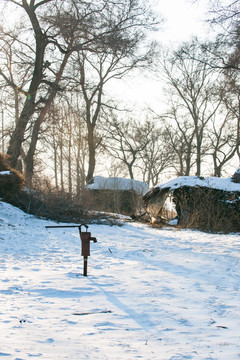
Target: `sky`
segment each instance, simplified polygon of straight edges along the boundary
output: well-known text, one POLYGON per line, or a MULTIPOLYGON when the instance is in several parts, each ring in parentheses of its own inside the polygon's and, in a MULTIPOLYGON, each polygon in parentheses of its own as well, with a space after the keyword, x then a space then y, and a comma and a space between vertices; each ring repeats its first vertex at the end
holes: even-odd
MULTIPOLYGON (((154 10, 158 12, 160 16, 163 16, 165 20, 160 29, 154 36, 162 45, 171 48, 177 47, 182 42, 190 40, 192 37, 196 36, 203 39, 207 37, 209 33, 207 23, 206 25, 207 13, 207 9, 208 0, 202 0, 193 3, 191 0, 156 0, 155 3, 154 10)), ((162 85, 155 75, 154 76, 150 75, 139 76, 139 75, 131 77, 131 80, 127 77, 122 80, 120 85, 119 81, 113 82, 109 85, 113 88, 113 93, 120 96, 122 100, 132 104, 133 108, 142 108, 150 106, 154 108, 158 109, 162 100, 162 85)))
POLYGON ((159 40, 167 44, 171 43, 175 44, 184 41, 189 40, 193 36, 205 36, 206 25, 205 21, 207 16, 207 0, 201 0, 197 3, 194 3, 189 0, 156 0, 156 10, 165 17, 165 22, 162 27, 162 31, 158 32, 159 40))
MULTIPOLYGON (((159 13, 160 17, 164 17, 165 21, 161 26, 160 29, 154 36, 162 44, 169 47, 176 46, 183 41, 190 40, 192 36, 206 36, 206 17, 208 0, 201 0, 197 1, 189 0, 153 0, 154 10, 159 13)), ((120 81, 112 81, 110 85, 111 93, 117 97, 120 97, 124 102, 126 101, 137 106, 144 106, 154 104, 159 101, 158 91, 160 86, 159 81, 155 82, 153 78, 134 76, 131 80, 127 77, 120 81)), ((14 16, 10 16, 7 21, 14 21, 14 16)), ((4 4, 0 1, 0 5, 4 4)))

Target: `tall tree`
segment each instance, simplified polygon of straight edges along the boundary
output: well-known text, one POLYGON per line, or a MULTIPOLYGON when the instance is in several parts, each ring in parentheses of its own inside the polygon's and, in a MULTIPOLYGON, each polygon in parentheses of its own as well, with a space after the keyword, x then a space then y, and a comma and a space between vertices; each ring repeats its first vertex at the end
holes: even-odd
POLYGON ((172 147, 169 146, 169 134, 168 132, 169 128, 165 126, 165 121, 147 120, 143 126, 143 128, 148 128, 152 130, 149 133, 147 145, 139 154, 141 160, 137 162, 137 166, 142 177, 144 182, 146 182, 149 186, 153 186, 157 185, 160 181, 160 177, 167 171, 173 168, 175 158, 175 154, 172 147))
POLYGON ((172 156, 173 160, 172 162, 172 166, 178 176, 189 176, 194 167, 196 161, 194 155, 196 150, 195 143, 195 132, 193 124, 179 114, 176 108, 176 104, 170 102, 172 107, 169 112, 165 117, 166 120, 164 128, 164 131, 168 140, 168 151, 172 156))
POLYGON ((77 75, 75 77, 75 81, 80 89, 79 94, 82 94, 85 112, 84 118, 87 126, 88 134, 88 151, 89 155, 88 170, 86 178, 87 184, 92 178, 94 173, 96 162, 96 150, 97 144, 95 140, 99 138, 95 135, 96 129, 100 115, 108 108, 109 109, 116 107, 110 99, 106 95, 107 91, 105 91, 106 87, 111 80, 115 79, 119 80, 125 75, 134 69, 147 66, 152 60, 154 52, 154 46, 150 48, 147 52, 141 53, 137 52, 137 48, 139 45, 138 38, 136 41, 132 41, 121 49, 116 49, 115 54, 91 54, 87 51, 83 51, 78 54, 77 62, 74 62, 77 75))
MULTIPOLYGON (((28 56, 28 62, 22 62, 22 66, 30 65, 27 90, 21 89, 26 95, 16 126, 12 134, 8 150, 12 166, 16 165, 28 126, 32 121, 32 141, 28 150, 27 158, 29 179, 33 170, 33 158, 40 128, 43 122, 52 102, 58 91, 63 91, 66 85, 66 81, 63 77, 64 70, 70 58, 74 52, 86 50, 96 53, 114 53, 119 49, 126 48, 126 43, 130 44, 133 39, 143 40, 143 29, 153 27, 157 23, 145 4, 139 0, 128 0, 124 2, 115 0, 85 1, 69 0, 65 1, 55 0, 6 0, 6 3, 18 6, 25 15, 30 26, 29 38, 32 42, 26 42, 25 38, 21 39, 21 45, 25 46, 24 54, 28 56)), ((3 67, 0 68, 0 74, 5 80, 8 86, 14 88, 18 86, 7 77, 3 67)))
MULTIPOLYGON (((172 90, 171 98, 173 99, 172 104, 178 104, 176 115, 176 105, 174 105, 174 117, 179 125, 180 118, 185 118, 188 122, 192 124, 195 145, 196 167, 196 175, 201 176, 201 166, 202 158, 205 152, 204 140, 207 127, 207 125, 216 112, 221 102, 221 97, 215 96, 216 92, 216 86, 217 80, 214 76, 213 72, 204 62, 198 62, 193 59, 189 59, 185 57, 185 53, 181 47, 170 59, 163 59, 163 72, 167 84, 172 90)), ((205 53, 199 53, 198 45, 194 43, 190 43, 191 51, 197 53, 197 56, 205 60, 205 53)))
POLYGON ((49 163, 49 170, 52 168, 53 175, 51 180, 54 180, 56 190, 62 192, 67 192, 71 195, 75 194, 79 195, 82 188, 85 183, 85 173, 87 146, 86 133, 86 126, 82 118, 82 111, 76 105, 76 99, 73 95, 70 100, 63 97, 57 97, 54 102, 48 115, 48 121, 44 123, 41 133, 39 148, 44 149, 48 155, 49 163))
POLYGON ((130 179, 134 179, 134 169, 136 166, 136 162, 140 159, 140 155, 144 150, 147 146, 150 140, 150 136, 152 128, 149 122, 142 124, 132 119, 129 119, 125 121, 118 120, 116 117, 114 117, 106 123, 106 132, 104 147, 110 155, 121 163, 127 168, 130 179))
MULTIPOLYGON (((205 20, 212 26, 215 31, 215 38, 209 41, 199 42, 196 38, 196 41, 201 49, 206 54, 205 58, 198 57, 196 53, 192 53, 191 49, 187 46, 184 50, 186 57, 202 62, 208 65, 210 69, 215 69, 216 72, 224 72, 229 69, 239 72, 240 68, 240 33, 239 29, 240 11, 240 5, 239 1, 234 0, 209 0, 209 7, 208 18, 205 20)), ((199 0, 192 0, 197 1, 199 0)))
POLYGON ((213 176, 219 177, 223 175, 223 169, 226 164, 235 156, 237 152, 238 142, 236 138, 237 134, 236 127, 237 129, 237 124, 233 121, 232 112, 224 108, 223 108, 222 112, 219 113, 217 117, 212 119, 209 128, 208 136, 209 140, 209 148, 208 153, 211 155, 214 167, 213 172, 213 176))

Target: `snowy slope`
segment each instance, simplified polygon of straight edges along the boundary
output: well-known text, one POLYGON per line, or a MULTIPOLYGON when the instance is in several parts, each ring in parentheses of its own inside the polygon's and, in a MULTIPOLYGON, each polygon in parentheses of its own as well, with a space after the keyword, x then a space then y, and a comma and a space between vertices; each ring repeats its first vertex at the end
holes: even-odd
POLYGON ((101 360, 129 360, 133 359, 156 360, 204 359, 209 360, 234 360, 240 358, 240 240, 238 234, 224 235, 205 234, 198 231, 187 231, 168 228, 160 230, 136 223, 127 223, 120 227, 111 227, 103 225, 90 225, 89 230, 99 241, 95 244, 91 243, 91 257, 89 258, 88 277, 82 277, 82 262, 78 229, 46 229, 45 225, 53 225, 53 222, 37 219, 7 204, 0 201, 0 359, 25 360, 34 358, 48 360, 78 359, 101 360))

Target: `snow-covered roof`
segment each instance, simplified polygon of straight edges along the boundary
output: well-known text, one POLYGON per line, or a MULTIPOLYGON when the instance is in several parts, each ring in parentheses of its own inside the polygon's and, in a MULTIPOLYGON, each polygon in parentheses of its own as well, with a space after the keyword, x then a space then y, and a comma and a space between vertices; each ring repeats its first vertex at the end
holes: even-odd
POLYGON ((148 191, 148 185, 144 182, 136 180, 117 177, 110 177, 108 178, 100 176, 95 176, 94 179, 93 183, 87 185, 87 188, 91 190, 133 190, 137 192, 138 193, 143 194, 148 191))
POLYGON ((11 175, 12 174, 11 171, 7 170, 5 171, 0 171, 0 176, 3 175, 1 176, 6 175, 11 175))
POLYGON ((206 178, 195 176, 183 176, 169 181, 163 184, 158 184, 160 185, 155 186, 155 188, 168 188, 172 190, 176 189, 182 186, 188 186, 193 187, 197 186, 210 188, 227 191, 240 191, 240 183, 234 183, 231 178, 207 177, 206 178))

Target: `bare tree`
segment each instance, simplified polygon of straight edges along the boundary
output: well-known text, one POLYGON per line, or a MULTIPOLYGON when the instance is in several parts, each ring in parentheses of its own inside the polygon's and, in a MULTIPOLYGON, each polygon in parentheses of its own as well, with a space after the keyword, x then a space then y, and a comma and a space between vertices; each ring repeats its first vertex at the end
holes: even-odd
MULTIPOLYGON (((27 95, 23 90, 27 83, 28 79, 29 66, 22 67, 18 60, 14 55, 17 46, 19 54, 23 53, 21 44, 20 39, 24 31, 20 23, 11 35, 11 36, 0 27, 0 48, 1 64, 5 70, 4 74, 0 67, 0 86, 2 90, 2 102, 3 100, 2 113, 3 117, 7 120, 5 126, 9 129, 8 134, 8 138, 10 134, 10 128, 12 132, 17 123, 19 116, 21 107, 25 98, 27 95)), ((25 154, 23 148, 21 148, 21 155, 25 160, 25 154)))
MULTIPOLYGON (((32 0, 6 0, 6 3, 18 6, 27 17, 28 24, 30 24, 29 37, 31 41, 27 43, 25 38, 21 39, 21 45, 26 48, 24 53, 28 58, 28 62, 20 58, 22 66, 29 65, 29 73, 27 90, 20 89, 26 96, 15 128, 11 136, 8 153, 11 157, 12 166, 16 165, 29 123, 33 124, 32 128, 31 141, 26 158, 27 166, 27 175, 30 180, 33 169, 33 157, 35 152, 39 131, 52 102, 58 92, 64 90, 68 80, 62 76, 70 57, 74 52, 86 50, 95 53, 116 53, 118 49, 126 49, 126 43, 130 49, 134 40, 139 42, 143 40, 144 33, 141 29, 151 28, 157 24, 149 9, 140 1, 128 0, 124 3, 116 0, 111 1, 103 0, 97 2, 87 1, 81 2, 74 0, 61 1, 57 0, 44 0, 40 1, 32 0)), ((0 68, 0 75, 13 90, 18 87, 7 75, 4 68, 0 68)), ((9 33, 10 38, 13 33, 9 33)))
POLYGON ((168 152, 172 155, 173 159, 172 166, 178 176, 189 176, 195 164, 195 143, 194 141, 195 137, 195 133, 193 125, 185 119, 183 118, 175 111, 174 104, 172 104, 172 112, 169 112, 166 117, 166 121, 164 129, 165 134, 168 139, 168 152))
POLYGON ((238 23, 240 15, 240 7, 239 2, 235 0, 219 1, 210 0, 209 3, 209 13, 210 17, 209 21, 214 25, 217 25, 223 27, 221 28, 225 30, 225 32, 231 32, 230 36, 234 35, 233 34, 232 31, 233 29, 238 30, 235 28, 239 25, 238 23))
MULTIPOLYGON (((181 49, 169 59, 163 59, 163 70, 166 83, 172 91, 171 95, 173 107, 172 111, 174 120, 175 120, 179 130, 180 128, 180 119, 184 119, 184 124, 188 123, 191 124, 188 128, 192 128, 192 134, 194 134, 194 142, 196 161, 196 175, 201 175, 201 162, 206 150, 204 143, 204 140, 206 136, 207 126, 210 120, 218 110, 221 102, 221 97, 216 95, 216 88, 217 80, 214 76, 213 72, 203 61, 202 63, 185 57, 185 53, 181 49)), ((199 52, 198 47, 190 44, 192 51, 199 52)), ((202 56, 198 52, 198 57, 202 56)), ((203 59, 206 54, 202 54, 203 59)))
POLYGON ((236 153, 238 145, 236 139, 237 132, 236 131, 236 123, 234 123, 230 112, 224 109, 225 115, 224 113, 218 114, 218 119, 212 119, 209 129, 208 135, 209 141, 209 153, 212 158, 214 167, 214 171, 213 175, 218 177, 222 176, 223 167, 233 158, 236 153))
MULTIPOLYGON (((209 7, 208 18, 206 19, 206 23, 210 24, 215 31, 215 39, 210 41, 200 42, 196 39, 199 47, 206 54, 205 58, 197 57, 197 53, 192 53, 191 49, 187 46, 185 52, 186 57, 197 60, 202 63, 204 62, 208 67, 215 70, 215 72, 224 72, 229 69, 239 72, 240 68, 240 52, 239 48, 240 40, 239 22, 240 18, 240 6, 239 1, 227 0, 209 0, 209 7)), ((191 0, 195 2, 199 0, 191 0)))
MULTIPOLYGON (((137 20, 143 16, 147 16, 147 13, 144 14, 142 7, 135 8, 137 1, 134 6, 126 8, 126 15, 128 18, 128 25, 122 35, 121 46, 115 46, 111 52, 99 53, 94 53, 87 50, 79 51, 73 62, 74 74, 74 81, 84 101, 85 115, 84 119, 86 121, 88 133, 88 147, 89 155, 88 170, 86 178, 87 184, 92 178, 94 173, 96 162, 96 138, 95 133, 98 121, 101 114, 106 108, 114 108, 115 106, 106 95, 106 85, 113 80, 117 80, 121 79, 130 72, 135 69, 146 69, 154 59, 156 43, 144 44, 144 40, 145 36, 143 30, 151 24, 147 18, 143 19, 138 25, 137 20)), ((114 33, 112 39, 112 43, 115 44, 114 33)))
POLYGON ((50 167, 52 165, 54 176, 55 189, 63 193, 66 192, 71 196, 75 194, 79 195, 82 188, 85 183, 85 172, 87 149, 87 145, 86 126, 83 120, 81 109, 78 108, 76 102, 76 98, 70 97, 71 101, 62 97, 60 103, 56 97, 55 104, 52 104, 51 109, 47 116, 49 118, 42 130, 40 140, 41 148, 45 149, 48 154, 50 167))
POLYGON ((106 125, 106 134, 104 138, 104 143, 103 145, 106 151, 115 159, 124 164, 128 171, 130 179, 134 179, 134 168, 136 167, 136 163, 140 158, 141 154, 147 146, 150 140, 151 128, 150 123, 146 123, 142 124, 132 119, 129 119, 125 121, 118 120, 115 116, 113 119, 108 121, 106 125))
POLYGON ((139 154, 141 160, 137 165, 139 171, 142 176, 144 181, 150 186, 154 186, 158 184, 160 180, 160 176, 165 172, 173 168, 174 161, 175 155, 172 148, 169 143, 169 136, 168 129, 165 125, 163 120, 162 122, 155 120, 147 120, 144 126, 150 129, 147 145, 139 154))
MULTIPOLYGON (((30 121, 33 120, 34 124, 32 128, 31 142, 26 157, 26 172, 27 178, 31 179, 33 168, 33 157, 36 147, 40 126, 45 116, 49 109, 51 104, 59 89, 59 84, 61 80, 65 66, 73 48, 73 43, 75 39, 75 34, 69 30, 69 37, 62 47, 58 44, 56 38, 53 38, 53 31, 51 34, 49 29, 45 30, 38 15, 39 8, 53 3, 51 0, 38 2, 34 1, 9 1, 7 2, 17 4, 27 15, 31 25, 35 41, 35 49, 23 39, 18 39, 18 45, 15 50, 15 58, 19 58, 18 47, 25 48, 20 53, 25 55, 18 59, 23 67, 28 67, 29 74, 28 81, 28 90, 26 91, 19 87, 15 82, 8 78, 4 70, 0 69, 0 74, 9 86, 18 91, 26 95, 23 105, 18 117, 16 125, 11 137, 8 149, 8 153, 11 158, 11 162, 12 166, 16 166, 17 160, 20 154, 21 147, 26 136, 25 132, 30 121), (58 45, 59 53, 63 52, 58 64, 51 69, 50 64, 46 59, 46 49, 50 47, 54 48, 58 45), (47 73, 52 74, 49 77, 47 73)), ((9 39, 15 35, 10 31, 8 35, 9 39)), ((30 32, 30 40, 32 34, 30 32)))

